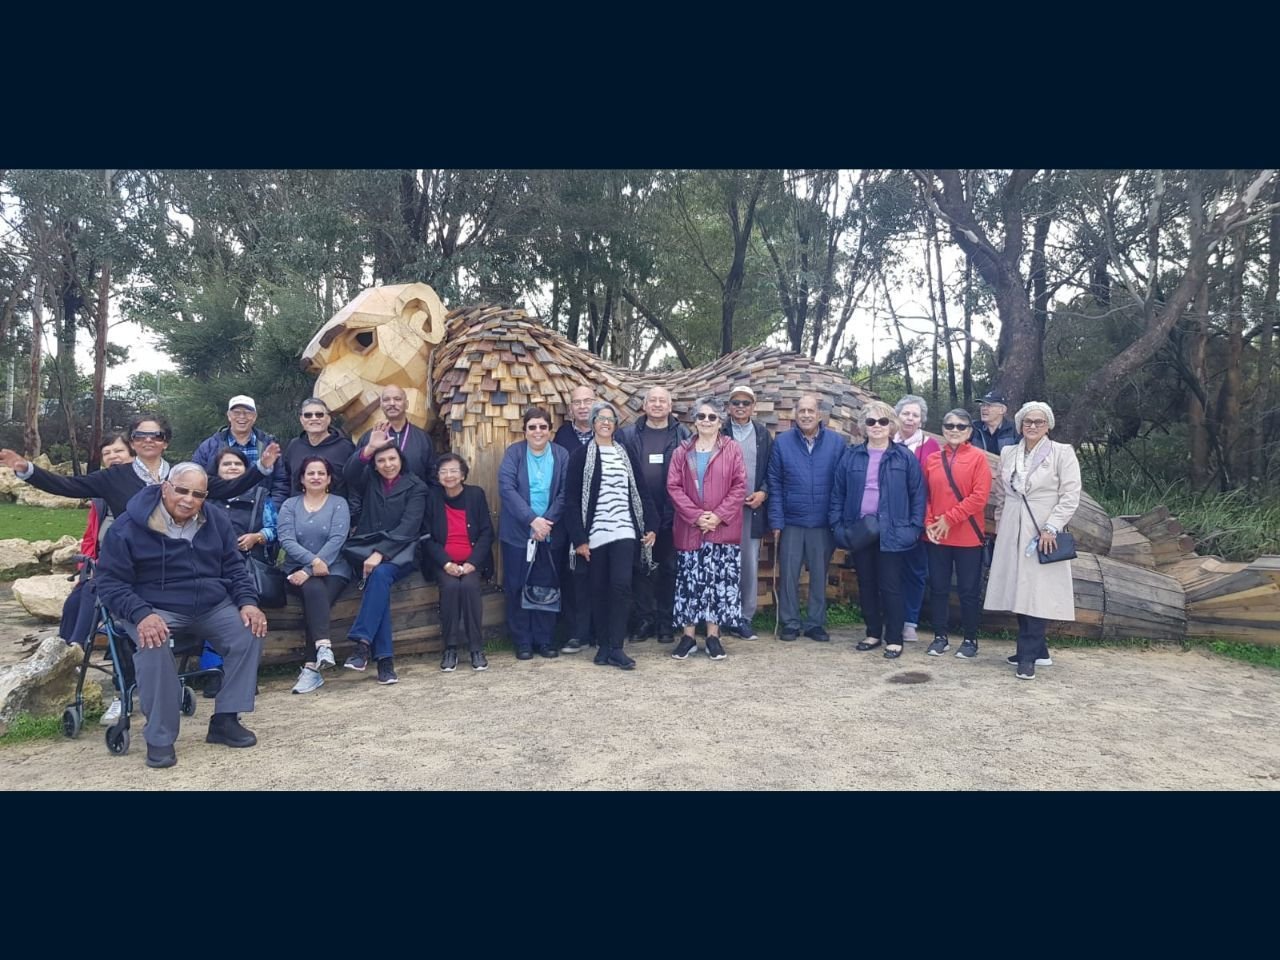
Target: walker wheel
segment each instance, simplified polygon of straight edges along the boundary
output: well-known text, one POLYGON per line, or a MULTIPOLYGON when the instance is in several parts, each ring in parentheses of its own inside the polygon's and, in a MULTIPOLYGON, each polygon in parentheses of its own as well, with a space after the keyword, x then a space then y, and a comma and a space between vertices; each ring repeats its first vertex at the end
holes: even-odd
POLYGON ((66 707, 61 718, 61 728, 65 737, 74 739, 79 735, 82 725, 82 715, 81 708, 75 705, 66 707))
POLYGON ((122 755, 127 754, 130 744, 130 735, 127 729, 118 730, 113 725, 107 729, 105 736, 107 748, 113 755, 122 755))
POLYGON ((197 710, 197 700, 193 688, 184 685, 182 690, 181 713, 185 716, 194 716, 197 710))

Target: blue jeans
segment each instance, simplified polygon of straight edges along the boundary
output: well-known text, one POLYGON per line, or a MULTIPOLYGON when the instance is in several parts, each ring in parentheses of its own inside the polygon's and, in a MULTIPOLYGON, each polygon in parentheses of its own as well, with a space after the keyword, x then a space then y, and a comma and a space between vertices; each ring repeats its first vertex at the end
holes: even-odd
POLYGON ((349 631, 349 640, 362 640, 371 645, 373 659, 381 659, 392 656, 392 644, 390 594, 392 585, 410 573, 414 568, 412 563, 399 565, 384 560, 366 579, 360 609, 349 631))
POLYGON ((926 542, 922 540, 916 542, 913 548, 901 554, 903 561, 903 582, 902 587, 904 606, 904 619, 906 623, 919 624, 929 570, 929 560, 926 542))
MULTIPOLYGON (((502 541, 503 575, 508 633, 517 651, 549 650, 554 647, 553 637, 557 618, 555 613, 531 611, 523 608, 521 600, 527 568, 525 544, 514 545, 502 541)), ((533 585, 549 585, 555 578, 552 553, 550 547, 540 547, 531 575, 533 585)))

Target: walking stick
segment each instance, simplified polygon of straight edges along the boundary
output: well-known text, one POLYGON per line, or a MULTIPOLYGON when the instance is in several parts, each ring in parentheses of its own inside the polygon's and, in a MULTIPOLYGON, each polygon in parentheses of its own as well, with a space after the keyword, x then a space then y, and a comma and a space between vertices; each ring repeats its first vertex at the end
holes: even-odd
POLYGON ((773 639, 777 639, 779 635, 779 604, 777 584, 779 557, 779 538, 776 532, 774 538, 774 554, 772 558, 772 574, 771 591, 775 615, 775 623, 773 631, 773 639))

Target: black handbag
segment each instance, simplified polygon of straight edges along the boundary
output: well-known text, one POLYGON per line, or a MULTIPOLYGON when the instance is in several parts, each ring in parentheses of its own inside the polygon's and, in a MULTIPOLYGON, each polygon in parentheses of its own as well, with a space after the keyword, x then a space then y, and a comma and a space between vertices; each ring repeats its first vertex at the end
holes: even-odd
MULTIPOLYGON (((1076 558, 1077 554, 1074 536, 1068 531, 1064 529, 1056 535, 1056 545, 1054 550, 1047 554, 1037 549, 1036 553, 1039 563, 1044 564, 1059 562, 1076 558)), ((1029 504, 1024 495, 1021 495, 1026 509, 1034 524, 1037 531, 1042 529, 1030 509, 1029 504)))
MULTIPOLYGON (((549 586, 529 584, 529 580, 543 544, 537 543, 533 550, 526 569, 524 585, 521 592, 521 609, 537 612, 558 613, 561 608, 561 592, 558 584, 549 586)), ((552 569, 554 573, 554 563, 552 569)))
POLYGON ((860 518, 854 523, 845 525, 844 533, 847 544, 847 552, 851 554, 859 551, 879 541, 880 535, 878 516, 874 513, 860 518))
POLYGON ((283 608, 286 604, 285 574, 281 569, 252 556, 247 556, 244 560, 258 596, 258 607, 263 608, 283 608))

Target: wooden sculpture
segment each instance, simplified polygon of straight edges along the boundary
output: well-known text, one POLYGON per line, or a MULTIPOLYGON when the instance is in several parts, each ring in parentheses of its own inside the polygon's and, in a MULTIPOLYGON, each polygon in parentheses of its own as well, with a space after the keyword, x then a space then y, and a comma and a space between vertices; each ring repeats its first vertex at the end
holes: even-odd
MULTIPOLYGON (((519 309, 485 305, 446 310, 432 289, 421 283, 367 289, 324 325, 303 353, 303 368, 319 374, 314 393, 344 418, 346 429, 355 437, 375 416, 381 387, 395 382, 407 391, 409 419, 434 435, 438 448, 459 451, 471 465, 470 481, 483 487, 497 518, 497 469, 506 446, 523 437, 520 419, 527 405, 542 405, 558 422, 567 416, 572 389, 588 384, 628 422, 641 415, 645 391, 658 384, 671 391, 674 412, 687 421, 695 399, 706 394, 726 398, 735 383, 749 384, 757 394, 757 416, 775 432, 791 428, 797 399, 806 392, 819 395, 829 427, 849 438, 861 436, 857 424, 863 403, 874 396, 834 369, 771 347, 747 348, 691 370, 644 373, 620 369, 579 347, 519 309)), ((1070 527, 1083 551, 1073 565, 1078 620, 1055 625, 1060 633, 1100 637, 1133 636, 1176 641, 1190 635, 1211 635, 1280 644, 1280 558, 1264 558, 1248 566, 1199 557, 1167 510, 1132 518, 1112 518, 1092 499, 1085 495, 1070 527)), ((422 609, 435 601, 435 588, 415 577, 401 583, 396 594, 397 642, 411 651, 439 645, 434 613, 422 609)), ((838 550, 825 585, 831 599, 856 599, 857 578, 839 566, 843 554, 838 550)), ((757 588, 762 606, 770 605, 771 544, 766 537, 757 588)), ((268 640, 267 659, 288 659, 288 631, 277 641, 268 640)), ((496 594, 485 606, 485 626, 501 625, 502 604, 496 594)), ((335 606, 335 618, 353 617, 358 603, 354 595, 335 606)), ((1013 627, 1013 618, 984 615, 984 627, 1013 627)), ((288 627, 291 610, 272 620, 288 627)), ((988 456, 994 472, 999 459, 988 456)))

